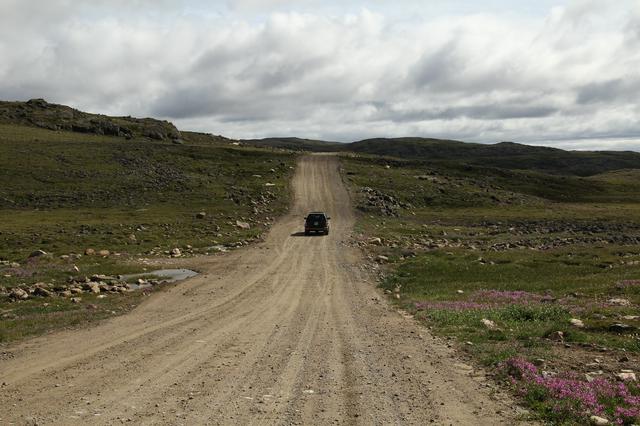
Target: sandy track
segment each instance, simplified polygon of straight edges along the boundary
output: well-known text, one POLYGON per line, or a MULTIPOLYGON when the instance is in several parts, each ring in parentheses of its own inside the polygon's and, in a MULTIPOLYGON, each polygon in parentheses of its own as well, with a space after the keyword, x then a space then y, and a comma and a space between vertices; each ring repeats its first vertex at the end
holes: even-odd
POLYGON ((0 413, 0 423, 77 424, 110 424, 129 421, 138 424, 436 424, 515 424, 513 406, 490 396, 490 389, 455 359, 451 351, 423 328, 397 313, 380 297, 371 278, 362 269, 361 254, 346 244, 354 222, 350 200, 339 176, 337 159, 331 156, 309 156, 301 159, 294 181, 295 203, 290 213, 276 224, 263 244, 203 260, 204 274, 153 296, 131 313, 105 322, 94 328, 56 333, 6 348, 9 355, 0 359, 0 413), (326 210, 332 217, 332 233, 327 237, 298 237, 303 216, 310 210, 326 210))

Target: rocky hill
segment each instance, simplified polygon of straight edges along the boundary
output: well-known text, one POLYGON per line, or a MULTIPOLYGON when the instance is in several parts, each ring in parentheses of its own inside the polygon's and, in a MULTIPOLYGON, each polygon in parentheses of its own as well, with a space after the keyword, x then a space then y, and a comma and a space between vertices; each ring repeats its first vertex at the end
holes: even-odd
POLYGON ((104 115, 83 112, 68 106, 49 103, 43 99, 33 99, 26 102, 8 102, 0 101, 0 124, 15 124, 54 130, 59 130, 127 138, 147 138, 155 140, 179 142, 182 138, 180 132, 172 123, 149 118, 117 117, 111 117, 104 115))

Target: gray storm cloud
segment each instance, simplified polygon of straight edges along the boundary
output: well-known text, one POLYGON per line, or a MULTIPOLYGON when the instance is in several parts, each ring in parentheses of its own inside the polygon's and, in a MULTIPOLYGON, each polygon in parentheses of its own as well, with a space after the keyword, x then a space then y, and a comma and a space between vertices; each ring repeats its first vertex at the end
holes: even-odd
POLYGON ((624 139, 624 146, 640 150, 640 130, 638 126, 640 79, 640 1, 614 2, 577 1, 550 10, 545 18, 507 14, 469 14, 401 20, 398 13, 389 16, 386 9, 327 13, 312 9, 317 2, 304 1, 304 10, 285 0, 269 3, 281 11, 270 13, 264 2, 250 0, 213 4, 205 2, 96 1, 53 0, 47 2, 4 0, 0 6, 0 99, 24 99, 38 97, 92 111, 128 115, 151 115, 174 120, 180 127, 239 137, 286 135, 344 140, 376 136, 434 136, 486 142, 510 140, 553 144, 592 147, 596 139, 602 149, 621 144, 606 138, 624 139), (260 19, 245 12, 260 9, 260 19))

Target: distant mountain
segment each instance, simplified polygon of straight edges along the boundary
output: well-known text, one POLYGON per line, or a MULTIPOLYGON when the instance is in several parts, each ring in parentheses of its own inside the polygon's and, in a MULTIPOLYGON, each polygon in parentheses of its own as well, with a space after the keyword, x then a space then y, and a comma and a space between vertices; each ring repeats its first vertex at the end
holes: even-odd
POLYGON ((589 176, 618 169, 640 169, 640 153, 619 151, 567 151, 555 148, 524 145, 511 142, 492 144, 465 143, 460 141, 422 138, 377 138, 364 140, 345 145, 343 149, 355 152, 409 159, 416 159, 429 161, 452 162, 516 170, 534 170, 548 173, 584 176, 589 176))
POLYGON ((640 169, 640 153, 616 151, 567 151, 555 148, 535 146, 506 142, 491 144, 468 143, 452 140, 413 137, 397 138, 373 138, 350 143, 343 143, 292 137, 278 137, 237 141, 220 136, 191 132, 181 132, 170 122, 149 118, 115 117, 83 112, 67 106, 49 103, 42 99, 33 99, 26 102, 0 102, 0 124, 8 124, 120 137, 130 139, 139 138, 179 143, 184 142, 191 144, 228 144, 240 142, 244 144, 259 147, 268 147, 298 151, 323 152, 351 152, 397 158, 413 161, 447 163, 457 167, 464 166, 490 167, 511 170, 533 171, 559 175, 590 176, 622 169, 640 169))
POLYGON ((102 135, 115 136, 127 138, 146 138, 157 140, 181 141, 181 134, 173 124, 167 121, 162 121, 150 118, 110 117, 105 115, 86 113, 67 106, 49 103, 42 99, 33 99, 26 102, 8 102, 0 101, 0 124, 15 124, 54 130, 61 130, 102 135))
POLYGON ((274 138, 252 139, 241 140, 241 142, 250 145, 261 147, 269 146, 269 147, 293 150, 298 151, 326 152, 337 151, 344 148, 345 144, 337 142, 332 142, 292 137, 276 137, 274 138))

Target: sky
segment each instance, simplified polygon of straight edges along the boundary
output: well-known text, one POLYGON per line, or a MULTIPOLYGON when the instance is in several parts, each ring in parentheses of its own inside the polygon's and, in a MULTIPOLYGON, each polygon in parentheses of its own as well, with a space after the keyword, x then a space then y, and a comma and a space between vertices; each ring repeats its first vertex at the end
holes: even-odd
POLYGON ((640 150, 640 0, 559 0, 517 1, 495 0, 381 0, 359 1, 315 0, 0 0, 0 100, 41 98, 87 111, 115 115, 149 116, 170 120, 182 130, 196 130, 238 138, 289 136, 350 142, 371 137, 423 136, 487 143, 510 141, 573 149, 640 150))

